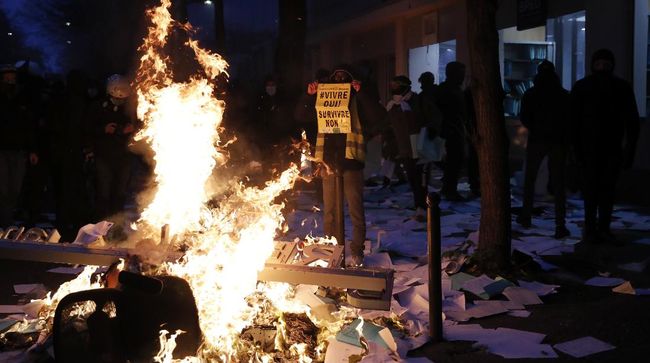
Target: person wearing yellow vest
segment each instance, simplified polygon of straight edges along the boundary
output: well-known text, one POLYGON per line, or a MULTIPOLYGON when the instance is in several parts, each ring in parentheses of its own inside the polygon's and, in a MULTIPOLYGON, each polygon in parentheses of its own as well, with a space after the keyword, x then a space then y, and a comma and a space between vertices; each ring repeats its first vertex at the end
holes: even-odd
MULTIPOLYGON (((330 83, 352 83, 352 89, 349 106, 351 117, 351 132, 347 133, 333 134, 318 133, 315 150, 315 158, 324 163, 333 171, 337 170, 342 174, 345 199, 352 222, 352 239, 350 247, 352 255, 353 265, 358 266, 362 265, 366 230, 365 213, 363 203, 363 194, 364 178, 363 171, 365 164, 365 142, 373 123, 377 123, 385 114, 377 109, 383 109, 377 100, 373 101, 370 95, 362 91, 361 83, 355 80, 349 67, 345 66, 340 66, 335 68, 329 79, 330 83)), ((335 174, 326 172, 323 176, 324 224, 324 233, 329 236, 333 236, 336 229, 335 221, 336 189, 336 181, 335 174)), ((307 94, 313 96, 314 105, 318 82, 313 82, 308 85, 307 94)))

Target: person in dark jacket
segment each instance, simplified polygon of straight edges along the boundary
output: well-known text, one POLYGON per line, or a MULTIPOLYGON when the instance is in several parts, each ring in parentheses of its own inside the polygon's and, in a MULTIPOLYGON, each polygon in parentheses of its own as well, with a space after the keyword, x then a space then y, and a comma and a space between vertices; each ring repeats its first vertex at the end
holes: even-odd
POLYGON ((56 225, 61 235, 63 240, 70 241, 74 239, 79 228, 91 221, 90 205, 89 198, 85 183, 84 168, 84 133, 87 128, 87 123, 91 121, 86 118, 88 99, 85 74, 78 70, 71 70, 67 76, 65 90, 55 95, 48 110, 47 121, 47 127, 50 138, 51 160, 56 212, 56 225))
POLYGON ((418 101, 420 112, 421 124, 426 127, 430 137, 432 138, 440 134, 442 126, 442 115, 437 105, 436 96, 437 90, 437 86, 435 83, 435 77, 433 73, 427 71, 421 74, 418 79, 421 87, 421 91, 418 95, 418 101))
POLYGON ((584 184, 583 191, 585 214, 583 241, 590 243, 605 242, 619 244, 610 229, 616 183, 621 169, 627 169, 632 166, 640 128, 640 120, 633 90, 629 83, 613 74, 615 63, 614 54, 609 49, 600 49, 593 54, 591 62, 592 74, 576 82, 571 92, 571 114, 573 123, 572 140, 574 144, 576 159, 582 166, 584 184))
POLYGON ((3 140, 0 144, 0 229, 14 224, 13 214, 16 207, 21 190, 28 160, 30 164, 34 165, 38 163, 38 156, 36 152, 35 127, 29 108, 29 101, 17 86, 17 74, 16 69, 10 66, 1 66, 0 71, 0 135, 3 135, 3 140))
POLYGON ((457 186, 465 156, 466 125, 468 120, 467 111, 466 96, 462 88, 465 76, 465 64, 458 62, 449 62, 446 67, 446 80, 438 86, 437 98, 438 106, 442 114, 442 124, 441 137, 445 139, 446 153, 446 159, 444 168, 443 183, 441 191, 442 196, 448 200, 453 201, 460 201, 464 199, 457 191, 457 186))
POLYGON ((131 154, 129 150, 129 145, 136 131, 135 117, 127 109, 127 100, 131 93, 130 87, 125 78, 119 75, 113 75, 107 81, 107 97, 100 102, 92 105, 87 116, 91 125, 89 136, 92 155, 95 161, 96 175, 96 201, 95 210, 98 220, 104 219, 117 213, 124 208, 128 184, 131 172, 131 154))
POLYGON ((271 146, 280 142, 289 136, 291 128, 289 114, 286 109, 285 96, 279 88, 276 78, 272 76, 267 76, 264 85, 264 91, 260 93, 257 100, 255 120, 258 133, 258 142, 263 145, 271 146))
POLYGON ((536 176, 543 158, 548 157, 549 172, 555 203, 555 238, 560 239, 570 234, 565 225, 566 208, 565 187, 565 176, 566 158, 569 135, 569 93, 561 85, 560 79, 555 72, 555 66, 545 59, 538 67, 538 72, 534 79, 534 86, 525 92, 522 100, 521 115, 521 122, 528 130, 528 140, 526 154, 526 167, 522 210, 517 220, 519 224, 527 228, 531 226, 531 213, 533 206, 536 176))
POLYGON ((418 95, 411 91, 411 81, 404 75, 394 77, 390 83, 390 90, 393 98, 386 105, 388 123, 397 147, 396 163, 404 168, 413 193, 414 205, 416 212, 414 219, 422 222, 426 220, 426 190, 423 184, 423 166, 417 164, 417 160, 416 145, 413 144, 412 135, 418 135, 422 126, 422 119, 419 112, 418 95))
MULTIPOLYGON (((379 104, 372 101, 368 94, 364 93, 361 83, 355 79, 349 66, 342 65, 335 68, 330 77, 329 83, 351 83, 351 94, 348 108, 351 116, 351 133, 318 133, 316 143, 315 158, 325 163, 334 173, 325 172, 323 176, 324 224, 324 231, 326 235, 332 236, 336 234, 336 174, 341 173, 343 177, 343 187, 353 228, 350 247, 352 255, 352 265, 359 266, 363 264, 366 231, 365 212, 363 204, 363 188, 364 184, 363 169, 365 165, 365 130, 373 130, 372 123, 379 122, 379 119, 373 119, 366 115, 384 115, 371 108, 382 108, 379 104)), ((308 85, 307 92, 312 97, 315 105, 318 82, 313 82, 308 85)), ((338 241, 340 245, 345 241, 338 241)))

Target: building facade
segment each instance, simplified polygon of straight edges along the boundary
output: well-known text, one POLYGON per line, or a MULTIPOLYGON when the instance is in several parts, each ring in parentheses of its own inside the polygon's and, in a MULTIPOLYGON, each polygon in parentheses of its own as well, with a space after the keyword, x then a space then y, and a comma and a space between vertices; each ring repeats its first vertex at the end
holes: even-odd
MULTIPOLYGON (((465 0, 358 0, 354 1, 334 0, 328 1, 308 0, 308 26, 305 80, 319 68, 330 68, 340 63, 362 64, 371 68, 383 101, 388 99, 388 81, 395 75, 404 74, 411 78, 415 91, 420 90, 416 78, 424 71, 433 71, 437 81, 444 80, 444 66, 450 61, 457 60, 469 65, 465 0)), ((616 74, 630 82, 634 87, 640 114, 644 119, 647 114, 649 95, 647 82, 650 66, 648 32, 649 0, 546 0, 544 19, 540 25, 520 32, 516 28, 518 17, 518 0, 500 0, 496 19, 500 38, 501 77, 508 96, 504 104, 515 155, 525 142, 518 139, 521 133, 517 121, 520 97, 531 84, 537 65, 544 58, 554 62, 565 88, 570 89, 574 82, 588 74, 591 54, 599 48, 610 48, 616 56, 616 74)), ((643 121, 635 166, 636 170, 650 170, 650 127, 643 121)), ((536 4, 544 0, 531 0, 536 4)))

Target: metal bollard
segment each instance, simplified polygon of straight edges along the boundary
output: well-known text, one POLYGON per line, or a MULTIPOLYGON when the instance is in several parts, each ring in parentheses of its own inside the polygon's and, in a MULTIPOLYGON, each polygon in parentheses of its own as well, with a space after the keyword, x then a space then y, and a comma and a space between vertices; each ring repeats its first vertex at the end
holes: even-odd
POLYGON ((345 267, 345 232, 344 209, 344 184, 342 172, 340 170, 336 170, 335 177, 335 189, 336 193, 335 214, 335 236, 338 244, 344 246, 343 250, 342 267, 345 267))
POLYGON ((440 197, 438 193, 429 193, 427 197, 428 214, 427 223, 428 258, 429 274, 429 334, 433 342, 439 342, 443 340, 442 319, 441 262, 441 240, 440 209, 439 205, 440 201, 440 197))

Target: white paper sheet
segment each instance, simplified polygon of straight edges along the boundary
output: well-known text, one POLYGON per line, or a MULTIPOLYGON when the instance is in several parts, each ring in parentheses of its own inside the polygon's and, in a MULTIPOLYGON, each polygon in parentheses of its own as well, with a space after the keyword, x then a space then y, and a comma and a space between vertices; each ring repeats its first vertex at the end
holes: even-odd
POLYGON ((511 301, 524 305, 532 305, 543 304, 543 303, 536 293, 530 290, 520 287, 508 287, 503 291, 503 295, 507 297, 511 301))
POLYGON ((603 277, 601 276, 597 276, 585 281, 585 285, 591 286, 602 287, 614 287, 620 285, 625 282, 625 280, 621 278, 603 277))
POLYGON ((480 275, 482 276, 467 281, 462 285, 461 289, 468 291, 478 296, 485 293, 484 287, 491 284, 496 281, 485 275, 480 275))
POLYGON ((512 310, 508 312, 508 315, 511 316, 521 318, 526 318, 530 316, 531 314, 531 312, 526 310, 512 310))
POLYGON ((45 290, 45 286, 44 285, 39 283, 40 284, 15 284, 14 286, 14 290, 16 294, 26 294, 36 289, 40 289, 45 290))
POLYGON ((605 351, 615 349, 616 347, 607 343, 590 336, 585 337, 562 343, 554 345, 554 348, 576 358, 580 358, 605 351))
POLYGON ((521 280, 517 280, 520 287, 530 290, 534 292, 539 296, 544 296, 558 292, 555 290, 561 286, 555 285, 544 284, 536 281, 530 282, 525 281, 521 280))
POLYGON ((359 347, 349 344, 341 342, 332 337, 328 340, 329 344, 326 352, 325 359, 325 363, 349 363, 349 357, 353 355, 359 355, 363 353, 363 349, 359 347))
POLYGON ((480 325, 472 324, 467 325, 457 325, 444 327, 443 333, 446 340, 451 341, 476 341, 476 345, 485 346, 489 352, 499 355, 506 358, 553 358, 558 356, 549 345, 541 344, 545 336, 544 334, 507 328, 489 329, 484 329, 480 325))
POLYGON ((489 316, 496 315, 508 312, 508 310, 498 301, 484 301, 483 303, 471 306, 466 309, 466 313, 473 318, 481 318, 489 316))

